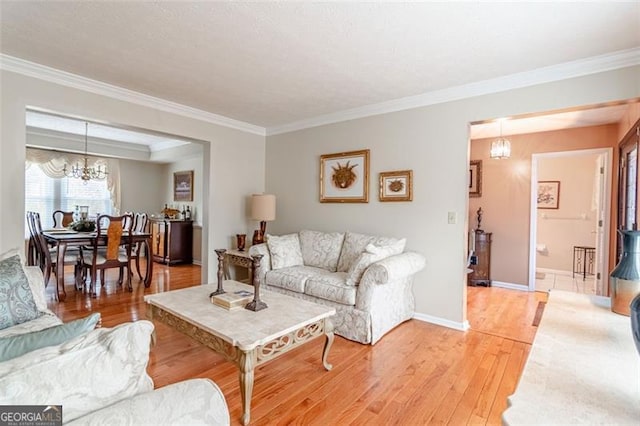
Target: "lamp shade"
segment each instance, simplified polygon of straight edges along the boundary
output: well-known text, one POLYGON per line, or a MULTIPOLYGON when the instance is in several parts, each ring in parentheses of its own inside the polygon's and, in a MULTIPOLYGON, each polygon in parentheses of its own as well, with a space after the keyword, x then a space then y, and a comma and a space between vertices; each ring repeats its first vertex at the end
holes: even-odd
POLYGON ((251 201, 251 219, 259 221, 272 221, 276 219, 276 199, 275 195, 271 194, 253 194, 251 201))

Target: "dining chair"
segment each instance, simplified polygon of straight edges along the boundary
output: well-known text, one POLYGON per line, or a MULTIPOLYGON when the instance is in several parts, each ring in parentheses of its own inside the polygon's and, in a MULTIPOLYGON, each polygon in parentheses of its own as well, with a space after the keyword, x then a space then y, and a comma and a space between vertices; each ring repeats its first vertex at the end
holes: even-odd
POLYGON ((33 231, 34 242, 37 252, 38 264, 43 272, 45 288, 48 285, 52 272, 58 280, 60 273, 64 274, 64 265, 69 264, 74 265, 74 279, 78 278, 79 263, 78 252, 65 252, 64 263, 59 270, 57 260, 57 250, 50 247, 43 233, 40 216, 39 212, 30 212, 29 218, 29 228, 33 231))
POLYGON ((118 216, 100 215, 96 221, 96 235, 88 246, 81 249, 81 270, 90 270, 90 292, 93 298, 97 296, 96 291, 97 271, 101 272, 101 286, 105 287, 105 270, 114 268, 118 268, 119 272, 118 284, 122 286, 125 268, 127 272, 127 285, 129 292, 133 291, 131 284, 131 261, 132 239, 131 227, 133 222, 132 216, 128 214, 118 216))
POLYGON ((67 212, 60 210, 55 210, 52 215, 53 218, 54 228, 62 228, 67 226, 74 222, 74 212, 67 212))
MULTIPOLYGON (((132 230, 135 233, 143 233, 147 230, 148 224, 148 214, 143 212, 141 213, 139 212, 134 214, 132 230)), ((142 276, 139 262, 142 248, 145 245, 141 242, 136 242, 132 248, 132 255, 131 253, 132 260, 135 260, 135 264, 138 275, 141 280, 146 280, 146 273, 144 279, 142 276)), ((150 261, 147 252, 147 261, 150 261)))

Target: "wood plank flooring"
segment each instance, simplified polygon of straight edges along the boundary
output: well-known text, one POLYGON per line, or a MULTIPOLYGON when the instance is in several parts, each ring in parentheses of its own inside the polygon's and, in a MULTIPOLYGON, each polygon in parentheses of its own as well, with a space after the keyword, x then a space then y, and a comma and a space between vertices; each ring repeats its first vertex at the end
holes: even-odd
MULTIPOLYGON (((536 330, 532 324, 539 301, 546 301, 546 294, 521 292, 496 288, 468 287, 468 308, 471 330, 462 332, 415 320, 408 321, 395 329, 374 346, 358 344, 337 336, 328 358, 334 369, 325 372, 321 360, 323 339, 318 339, 256 369, 251 414, 251 425, 301 424, 306 425, 396 425, 446 424, 497 425, 506 406, 506 399, 514 390, 529 352, 536 330)), ((53 285, 48 286, 49 307, 66 321, 100 311, 104 327, 147 318, 143 295, 200 284, 200 267, 191 265, 166 267, 155 263, 153 284, 147 290, 136 278, 133 283, 134 291, 130 293, 117 285, 117 271, 107 271, 107 282, 95 299, 74 290, 71 277, 66 280, 67 300, 62 303, 55 302, 53 285)), ((225 396, 233 425, 240 424, 241 406, 237 368, 203 346, 162 324, 156 324, 157 342, 151 351, 148 371, 157 387, 194 377, 206 377, 216 382, 225 396)))

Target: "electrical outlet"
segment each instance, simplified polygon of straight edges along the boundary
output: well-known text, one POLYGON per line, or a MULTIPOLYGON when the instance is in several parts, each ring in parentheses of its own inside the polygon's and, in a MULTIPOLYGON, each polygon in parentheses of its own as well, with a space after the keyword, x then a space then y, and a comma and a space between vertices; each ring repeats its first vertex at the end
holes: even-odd
POLYGON ((457 221, 456 212, 448 212, 448 224, 456 224, 457 221))

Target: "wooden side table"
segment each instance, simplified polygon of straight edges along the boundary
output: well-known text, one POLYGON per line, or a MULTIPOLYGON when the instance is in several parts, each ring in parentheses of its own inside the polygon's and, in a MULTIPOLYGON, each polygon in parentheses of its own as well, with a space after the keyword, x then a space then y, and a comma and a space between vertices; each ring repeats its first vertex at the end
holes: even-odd
POLYGON ((475 286, 482 286, 491 287, 491 253, 492 233, 479 232, 475 231, 475 248, 476 264, 470 265, 469 267, 472 271, 468 276, 468 285, 475 286))
MULTIPOLYGON (((247 250, 241 251, 233 249, 228 249, 224 254, 224 279, 231 279, 229 265, 233 265, 243 267, 247 269, 248 273, 248 279, 246 283, 253 284, 252 269, 252 259, 247 250)), ((243 279, 241 282, 246 282, 243 279)))

